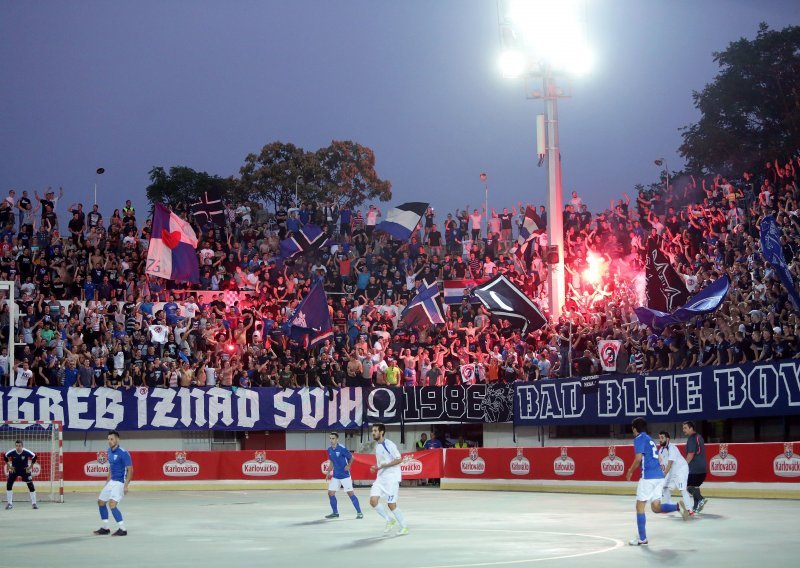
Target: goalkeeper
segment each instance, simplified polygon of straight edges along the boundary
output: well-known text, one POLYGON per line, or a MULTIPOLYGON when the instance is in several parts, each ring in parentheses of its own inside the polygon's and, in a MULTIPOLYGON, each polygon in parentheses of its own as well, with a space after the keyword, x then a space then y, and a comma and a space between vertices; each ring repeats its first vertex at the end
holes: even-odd
POLYGON ((10 450, 4 454, 6 472, 8 476, 7 483, 7 501, 6 510, 13 509, 13 484, 19 478, 26 482, 29 491, 33 509, 38 509, 35 488, 32 479, 31 473, 33 465, 36 463, 37 457, 35 453, 23 447, 22 440, 16 440, 15 445, 15 449, 10 450))

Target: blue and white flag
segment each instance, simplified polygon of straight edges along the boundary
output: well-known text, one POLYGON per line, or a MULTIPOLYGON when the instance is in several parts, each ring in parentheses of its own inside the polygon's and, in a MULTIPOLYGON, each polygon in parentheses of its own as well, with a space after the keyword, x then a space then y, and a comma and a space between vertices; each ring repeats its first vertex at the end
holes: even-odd
POLYGON ((521 327, 521 332, 523 339, 528 331, 535 331, 547 325, 547 320, 540 310, 538 306, 507 278, 503 274, 499 274, 490 280, 473 289, 473 293, 493 316, 508 320, 513 325, 521 327))
POLYGON ((146 274, 176 281, 199 283, 199 265, 196 250, 198 243, 197 236, 189 223, 178 216, 161 203, 156 203, 153 214, 152 229, 146 264, 146 274))
POLYGON ((290 331, 290 336, 295 339, 308 340, 308 347, 312 347, 332 337, 333 333, 327 299, 322 283, 318 282, 310 291, 297 308, 287 323, 290 331))
POLYGON ((390 234, 393 238, 403 241, 408 241, 419 224, 422 217, 428 209, 429 203, 415 202, 409 202, 397 206, 389 210, 385 220, 376 225, 375 229, 390 234))
POLYGON ((280 253, 281 259, 287 259, 297 254, 306 254, 317 250, 327 242, 327 235, 323 232, 321 228, 313 224, 306 224, 298 231, 293 233, 287 238, 280 242, 280 253))
POLYGON ((795 309, 800 310, 800 296, 795 287, 791 273, 788 267, 780 240, 781 234, 781 229, 777 224, 773 216, 767 216, 762 220, 760 228, 760 238, 763 256, 768 263, 775 269, 788 292, 795 309))
POLYGON ((428 283, 424 281, 421 284, 417 294, 403 311, 400 320, 401 326, 409 328, 424 328, 434 324, 441 324, 445 323, 441 301, 441 295, 437 283, 428 283))
POLYGON ((637 307, 634 311, 641 322, 655 329, 662 329, 670 325, 686 323, 694 317, 712 312, 719 308, 726 296, 730 287, 730 278, 726 275, 711 283, 697 294, 691 297, 687 303, 671 313, 666 313, 646 307, 637 307))

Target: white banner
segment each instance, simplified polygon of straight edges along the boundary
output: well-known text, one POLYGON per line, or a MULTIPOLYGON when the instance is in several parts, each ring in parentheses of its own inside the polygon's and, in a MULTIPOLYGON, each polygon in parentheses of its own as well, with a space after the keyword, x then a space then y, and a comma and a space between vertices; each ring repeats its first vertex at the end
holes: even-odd
POLYGON ((599 340, 598 345, 599 355, 602 367, 604 371, 616 371, 617 362, 617 358, 622 342, 618 340, 599 340))

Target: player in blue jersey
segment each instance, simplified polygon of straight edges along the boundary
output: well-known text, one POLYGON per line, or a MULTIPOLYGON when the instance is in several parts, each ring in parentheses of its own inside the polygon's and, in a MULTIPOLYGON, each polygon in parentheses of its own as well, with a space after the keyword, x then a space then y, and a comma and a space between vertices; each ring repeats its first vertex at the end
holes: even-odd
POLYGON ((115 431, 110 431, 107 436, 109 449, 108 454, 109 473, 106 484, 98 497, 98 503, 102 526, 93 533, 97 535, 106 535, 111 534, 109 527, 108 511, 109 507, 113 516, 118 525, 118 530, 111 536, 126 536, 127 532, 122 515, 117 506, 118 504, 128 492, 129 486, 133 473, 132 459, 129 453, 119 445, 119 433, 115 431))
POLYGON ((13 485, 18 477, 25 481, 29 490, 33 510, 38 508, 35 487, 32 480, 31 474, 33 466, 37 460, 36 454, 25 448, 21 440, 16 440, 15 445, 15 449, 7 451, 4 455, 4 459, 8 476, 7 483, 7 510, 13 509, 13 485))
POLYGON ((329 435, 330 445, 328 449, 328 458, 326 480, 329 480, 328 494, 332 512, 324 518, 331 519, 339 517, 337 501, 335 494, 337 490, 344 489, 350 498, 357 512, 356 518, 362 520, 363 516, 358 499, 354 493, 350 471, 353 461, 353 457, 350 451, 343 446, 339 445, 339 434, 332 431, 329 435))
POLYGON ((638 537, 631 540, 629 544, 633 546, 642 545, 647 545, 645 508, 647 503, 650 502, 652 511, 656 513, 670 513, 679 510, 685 521, 688 515, 683 503, 675 504, 661 504, 661 500, 664 483, 664 476, 659 459, 657 446, 648 434, 646 420, 640 416, 633 420, 632 425, 634 440, 635 459, 627 473, 627 480, 631 479, 634 471, 641 466, 641 477, 637 486, 636 506, 638 537))

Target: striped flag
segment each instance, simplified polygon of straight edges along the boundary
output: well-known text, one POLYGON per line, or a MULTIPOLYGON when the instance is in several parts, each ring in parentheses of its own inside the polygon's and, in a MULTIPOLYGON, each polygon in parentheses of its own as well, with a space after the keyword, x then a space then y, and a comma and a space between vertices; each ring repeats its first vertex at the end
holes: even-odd
POLYGON ((160 203, 156 203, 153 216, 151 237, 149 244, 146 266, 146 274, 176 281, 199 283, 199 264, 196 252, 198 241, 196 234, 189 223, 170 211, 167 207, 160 203))
POLYGON ((429 203, 417 202, 409 202, 397 206, 389 210, 385 220, 376 225, 375 229, 390 234, 393 238, 403 241, 408 241, 420 222, 422 216, 426 213, 429 203))
POLYGON ((472 289, 486 281, 486 279, 459 279, 455 280, 444 280, 444 303, 448 305, 456 305, 461 304, 465 296, 468 296, 470 303, 480 303, 478 298, 471 294, 472 289))
POLYGON ((525 215, 523 223, 520 228, 516 245, 512 248, 511 252, 519 258, 523 257, 536 233, 544 229, 539 225, 542 225, 540 218, 533 207, 528 206, 525 211, 525 215))

